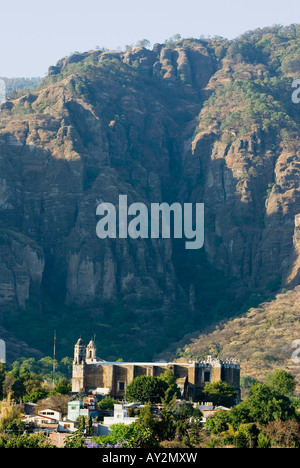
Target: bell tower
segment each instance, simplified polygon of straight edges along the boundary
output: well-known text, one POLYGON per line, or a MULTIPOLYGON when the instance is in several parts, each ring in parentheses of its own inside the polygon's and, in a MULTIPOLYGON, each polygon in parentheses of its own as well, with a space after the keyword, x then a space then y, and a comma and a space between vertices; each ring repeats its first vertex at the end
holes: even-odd
POLYGON ((77 364, 81 364, 85 362, 86 347, 85 346, 82 339, 80 338, 77 342, 74 349, 74 359, 73 363, 79 365, 77 364))
POLYGON ((96 352, 96 348, 95 344, 93 340, 91 340, 88 345, 86 349, 86 362, 88 363, 97 362, 96 352))
POLYGON ((80 338, 77 342, 74 349, 74 355, 72 375, 72 392, 75 393, 84 392, 85 386, 85 381, 84 383, 85 375, 86 353, 86 348, 82 339, 80 338))

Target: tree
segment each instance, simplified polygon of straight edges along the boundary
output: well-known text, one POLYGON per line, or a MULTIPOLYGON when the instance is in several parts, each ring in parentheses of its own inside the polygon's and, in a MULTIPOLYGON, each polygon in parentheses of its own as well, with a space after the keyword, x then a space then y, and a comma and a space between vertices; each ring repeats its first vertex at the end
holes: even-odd
POLYGON ((295 378, 292 374, 287 372, 283 370, 275 370, 272 377, 267 378, 267 383, 270 388, 280 395, 287 396, 291 396, 294 392, 296 388, 296 383, 295 378))
POLYGON ((88 423, 87 434, 90 436, 94 435, 93 434, 93 422, 91 414, 88 419, 88 423))
POLYGON ((17 406, 15 402, 11 400, 11 398, 10 394, 8 394, 7 398, 1 401, 0 404, 0 431, 5 431, 8 426, 12 424, 14 424, 19 420, 20 414, 20 410, 17 406))
POLYGON ((48 438, 41 433, 36 434, 24 434, 22 435, 9 437, 5 444, 4 443, 4 448, 53 448, 53 447, 48 438))
POLYGON ((231 386, 225 382, 219 381, 221 382, 206 383, 203 393, 207 401, 213 402, 214 406, 222 406, 231 407, 236 403, 237 393, 234 387, 231 386))
POLYGON ((181 35, 177 33, 177 35, 176 33, 173 37, 174 41, 176 41, 177 42, 181 40, 181 35))
POLYGON ((157 447, 157 441, 153 434, 151 428, 144 426, 139 426, 136 422, 129 425, 119 424, 112 425, 110 429, 111 431, 109 435, 100 437, 95 439, 100 447, 113 447, 117 446, 120 447, 124 446, 127 448, 150 448, 157 447))
POLYGON ((28 394, 27 394, 23 397, 23 401, 24 403, 27 402, 35 403, 47 397, 47 392, 43 390, 40 391, 35 392, 28 394))
POLYGON ((170 403, 163 402, 163 407, 161 413, 161 420, 158 429, 160 440, 169 441, 176 440, 177 443, 182 442, 186 445, 191 446, 197 445, 200 441, 203 426, 202 421, 202 414, 199 410, 195 410, 192 405, 186 402, 177 403, 175 395, 173 401, 170 403))
POLYGON ((164 373, 159 376, 159 380, 160 379, 168 384, 168 387, 172 389, 175 392, 173 393, 177 393, 178 389, 177 382, 176 384, 177 379, 175 375, 172 371, 171 369, 167 369, 164 373))
POLYGON ((257 448, 258 437, 260 432, 256 425, 257 424, 249 423, 247 424, 241 424, 237 431, 233 426, 229 424, 229 427, 227 431, 223 433, 223 437, 222 442, 223 445, 233 445, 237 448, 257 448))
POLYGON ((217 412, 217 414, 213 417, 209 418, 206 424, 206 426, 210 433, 215 434, 219 434, 228 430, 229 425, 231 422, 231 417, 230 412, 223 410, 217 412))
POLYGON ((133 45, 132 44, 130 45, 125 45, 125 52, 131 52, 133 49, 133 45))
POLYGON ((58 380, 55 384, 55 392, 58 394, 68 394, 71 390, 71 385, 69 381, 64 377, 62 377, 58 379, 58 380))
POLYGON ((76 430, 76 431, 66 438, 65 444, 65 448, 85 448, 84 437, 84 436, 81 430, 76 430))
POLYGON ((174 412, 175 430, 175 440, 180 441, 184 440, 183 439, 187 434, 188 427, 190 418, 191 418, 193 413, 191 405, 186 404, 186 402, 185 402, 181 404, 180 405, 176 412, 174 412))
POLYGON ((11 394, 11 398, 16 400, 20 400, 22 397, 26 392, 26 391, 23 380, 19 377, 18 372, 11 371, 6 374, 5 382, 4 380, 3 390, 5 395, 11 394))
POLYGON ((144 403, 151 401, 152 402, 160 402, 162 398, 163 398, 168 387, 168 384, 161 379, 157 377, 147 376, 141 376, 135 378, 130 384, 127 388, 126 393, 126 399, 130 402, 135 402, 133 401, 144 403))
POLYGON ((271 443, 268 437, 264 432, 260 432, 257 443, 257 448, 262 449, 267 449, 271 448, 271 443))
POLYGON ((54 410, 61 412, 63 416, 67 415, 68 411, 68 407, 69 397, 68 395, 57 394, 53 395, 52 395, 47 398, 43 400, 38 401, 37 411, 38 410, 44 408, 51 408, 54 410))
POLYGON ((167 388, 165 392, 164 399, 165 401, 171 402, 174 396, 179 397, 179 389, 177 385, 177 380, 175 375, 172 371, 171 369, 167 369, 164 373, 159 376, 159 380, 160 378, 165 384, 166 382, 167 388))
POLYGON ((257 447, 258 437, 260 432, 256 424, 252 423, 247 423, 249 424, 242 424, 239 428, 239 430, 236 439, 236 444, 238 448, 255 448, 257 447))
POLYGON ((2 431, 3 431, 7 434, 12 435, 12 434, 17 435, 24 433, 25 427, 25 423, 21 421, 20 416, 20 414, 17 414, 15 418, 2 423, 2 425, 0 422, 0 427, 2 431))
POLYGON ((243 389, 247 390, 251 388, 251 384, 252 385, 258 381, 249 376, 246 376, 241 378, 241 382, 240 385, 241 389, 243 389))
POLYGON ((173 440, 175 436, 175 420, 174 416, 176 405, 176 397, 174 394, 172 400, 167 399, 169 398, 162 399, 161 420, 158 430, 159 430, 159 434, 160 440, 173 440))
POLYGON ((139 47, 146 48, 150 47, 151 44, 149 40, 147 39, 142 39, 144 40, 140 40, 136 43, 136 47, 139 47))
POLYGON ((235 429, 239 429, 238 428, 241 424, 245 424, 252 421, 249 414, 249 408, 248 401, 246 400, 238 405, 238 406, 232 408, 229 415, 231 423, 235 429))
POLYGON ((176 42, 180 41, 182 38, 180 34, 175 34, 175 35, 166 40, 165 41, 165 45, 170 46, 171 46, 176 42))
POLYGON ((59 366, 58 368, 63 372, 66 377, 70 379, 72 376, 72 371, 73 359, 69 357, 65 357, 60 361, 59 366))
POLYGON ((22 379, 24 381, 24 385, 26 393, 27 394, 31 394, 44 391, 43 390, 43 383, 41 377, 36 374, 31 372, 26 377, 22 379))
POLYGON ((241 424, 249 423, 253 422, 265 425, 273 421, 278 421, 297 420, 297 415, 294 407, 288 397, 278 395, 278 393, 273 390, 266 384, 255 383, 251 388, 249 398, 235 407, 230 412, 230 414, 233 426, 236 428, 241 424))
MULTIPOLYGON (((52 375, 53 367, 53 358, 52 358, 48 356, 45 357, 40 359, 38 363, 39 363, 44 371, 45 372, 50 375, 52 375)), ((58 364, 57 361, 55 361, 55 365, 57 368, 58 364)))
POLYGON ((142 433, 148 433, 150 438, 149 441, 151 441, 151 447, 146 448, 150 448, 158 446, 157 429, 158 422, 155 418, 152 410, 150 402, 145 405, 145 406, 141 411, 138 419, 135 424, 136 424, 139 429, 142 433))
POLYGON ((83 433, 86 427, 86 420, 85 416, 79 416, 77 419, 77 430, 82 433, 83 433))
POLYGON ((157 422, 154 417, 150 402, 148 402, 141 411, 139 417, 137 421, 137 425, 141 428, 148 428, 154 433, 156 432, 157 424, 157 422))
POLYGON ((278 421, 273 421, 264 428, 264 432, 266 436, 270 441, 272 446, 278 447, 293 448, 300 448, 300 425, 295 421, 284 421, 286 422, 278 421))
POLYGON ((285 421, 289 419, 292 419, 296 416, 295 411, 288 398, 280 396, 266 384, 256 384, 251 387, 250 396, 247 402, 249 406, 249 414, 252 420, 262 424, 266 424, 272 421, 277 420, 285 421))
POLYGON ((189 419, 189 422, 187 427, 187 431, 183 439, 183 442, 190 447, 193 447, 197 445, 201 442, 202 438, 202 432, 203 426, 202 419, 203 415, 200 410, 194 409, 193 409, 192 413, 189 419))
POLYGON ((118 404, 118 401, 110 397, 107 397, 97 403, 97 409, 101 411, 109 410, 113 410, 114 408, 114 404, 118 404))

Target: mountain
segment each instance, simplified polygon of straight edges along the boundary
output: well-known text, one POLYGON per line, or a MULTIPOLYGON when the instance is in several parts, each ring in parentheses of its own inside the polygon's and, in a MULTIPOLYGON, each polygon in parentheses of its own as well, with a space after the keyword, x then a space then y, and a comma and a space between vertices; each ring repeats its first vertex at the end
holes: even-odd
POLYGON ((155 44, 152 50, 142 47, 122 52, 98 50, 74 54, 59 61, 36 88, 1 105, 0 124, 0 327, 8 343, 8 355, 11 359, 19 354, 16 341, 41 353, 51 353, 53 333, 57 329, 57 353, 72 355, 73 344, 81 334, 88 339, 95 334, 99 355, 105 359, 150 359, 189 334, 240 314, 266 300, 283 288, 292 289, 299 284, 300 265, 299 254, 299 106, 292 102, 292 82, 300 75, 299 48, 299 24, 288 27, 276 26, 247 33, 232 42, 222 38, 170 40, 163 44, 155 44), (205 203, 205 247, 198 251, 186 251, 183 240, 139 239, 99 239, 96 235, 96 207, 103 201, 118 205, 119 194, 127 194, 129 203, 205 203))

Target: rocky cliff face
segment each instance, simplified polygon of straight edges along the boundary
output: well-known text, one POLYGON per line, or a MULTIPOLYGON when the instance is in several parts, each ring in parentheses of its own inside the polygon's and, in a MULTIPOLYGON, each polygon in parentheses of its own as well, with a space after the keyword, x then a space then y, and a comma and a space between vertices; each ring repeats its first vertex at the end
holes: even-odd
MULTIPOLYGON (((294 285, 299 281, 298 216, 300 211, 299 166, 299 112, 291 101, 291 82, 298 72, 297 68, 285 71, 286 62, 294 49, 297 33, 287 29, 284 40, 286 55, 275 63, 278 31, 267 31, 233 44, 221 39, 206 41, 189 40, 165 45, 155 45, 153 50, 139 48, 125 53, 94 51, 65 58, 49 70, 49 75, 37 90, 2 105, 0 117, 0 308, 8 312, 25 310, 31 298, 43 308, 41 296, 45 295, 56 303, 85 310, 90 317, 102 317, 107 304, 119 303, 134 310, 134 314, 152 315, 152 327, 157 323, 153 310, 160 310, 167 330, 170 318, 180 309, 202 318, 195 322, 200 327, 209 306, 218 307, 218 300, 205 302, 203 279, 209 270, 215 273, 204 281, 214 290, 215 274, 234 279, 232 287, 233 298, 245 293, 294 285), (102 200, 118 205, 119 194, 128 194, 128 203, 181 202, 206 203, 205 250, 192 257, 185 252, 181 244, 163 240, 99 240, 96 235, 96 207, 102 200), (261 45, 264 37, 270 39, 265 46, 261 45)), ((147 320, 137 328, 149 332, 147 320)), ((170 339, 180 339, 177 331, 170 339)))

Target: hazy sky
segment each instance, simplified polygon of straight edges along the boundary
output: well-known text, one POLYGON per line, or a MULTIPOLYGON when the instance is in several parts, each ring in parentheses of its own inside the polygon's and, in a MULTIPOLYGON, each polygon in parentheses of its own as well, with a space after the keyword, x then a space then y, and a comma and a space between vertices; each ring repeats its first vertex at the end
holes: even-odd
POLYGON ((5 2, 1 0, 0 12, 1 16, 0 33, 1 44, 0 69, 0 76, 14 77, 19 76, 45 76, 50 65, 55 65, 59 59, 75 51, 84 51, 93 49, 97 46, 113 49, 135 43, 141 39, 148 38, 152 43, 161 42, 177 33, 184 37, 198 37, 202 34, 211 36, 218 35, 231 39, 248 30, 278 24, 300 23, 300 15, 299 0, 153 0, 146 2, 139 0, 52 0, 48 2, 37 0, 12 0, 5 2))

